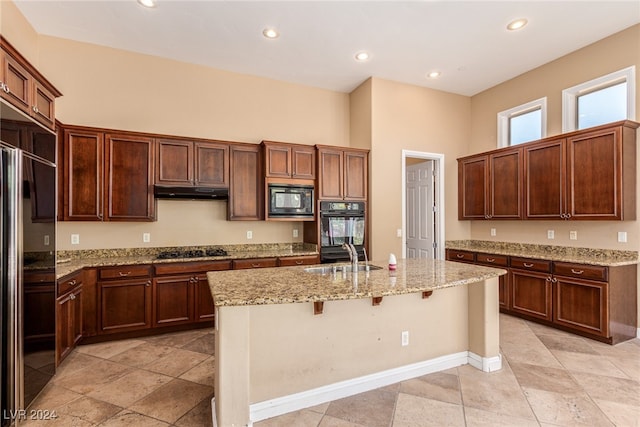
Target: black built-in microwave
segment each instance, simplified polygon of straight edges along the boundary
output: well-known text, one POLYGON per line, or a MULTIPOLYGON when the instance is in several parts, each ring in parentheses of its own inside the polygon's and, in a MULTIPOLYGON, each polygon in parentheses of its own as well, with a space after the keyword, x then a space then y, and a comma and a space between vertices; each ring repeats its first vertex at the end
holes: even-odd
POLYGON ((268 189, 269 200, 268 201, 268 216, 279 218, 313 218, 314 214, 314 186, 298 185, 274 184, 269 184, 268 189))

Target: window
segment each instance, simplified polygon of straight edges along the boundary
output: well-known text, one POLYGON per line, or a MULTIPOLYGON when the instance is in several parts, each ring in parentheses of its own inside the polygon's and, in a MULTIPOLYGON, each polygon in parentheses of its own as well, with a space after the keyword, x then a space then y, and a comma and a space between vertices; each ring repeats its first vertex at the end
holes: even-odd
POLYGON ((498 114, 498 147, 505 147, 544 138, 546 135, 546 98, 542 98, 499 113, 498 114))
POLYGON ((569 132, 615 121, 628 119, 633 120, 635 116, 635 66, 627 68, 575 86, 567 89, 563 90, 563 132, 569 132))

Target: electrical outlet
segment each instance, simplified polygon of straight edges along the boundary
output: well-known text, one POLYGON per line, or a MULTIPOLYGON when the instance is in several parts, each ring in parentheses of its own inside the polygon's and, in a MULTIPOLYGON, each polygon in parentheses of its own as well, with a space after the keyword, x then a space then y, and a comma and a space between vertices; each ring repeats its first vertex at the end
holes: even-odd
POLYGON ((71 234, 71 244, 74 245, 78 245, 79 243, 80 237, 79 239, 79 234, 71 234))
POLYGON ((149 243, 151 239, 150 234, 151 233, 143 233, 143 242, 145 243, 149 243))
POLYGON ((627 241, 627 232, 618 232, 618 242, 622 243, 626 243, 627 241))
POLYGON ((490 231, 490 235, 492 236, 496 236, 496 230, 495 228, 491 228, 490 231))
POLYGON ((296 238, 298 237, 299 233, 298 229, 293 229, 293 237, 296 238))
POLYGON ((249 239, 247 240, 252 239, 253 235, 252 236, 252 231, 250 230, 249 229, 246 233, 246 238, 249 239))
POLYGON ((402 237, 402 229, 398 228, 396 233, 397 237, 402 237))
POLYGON ((569 236, 570 240, 577 240, 577 231, 570 231, 569 236))
POLYGON ((555 234, 554 230, 548 230, 547 233, 547 238, 549 239, 553 239, 555 238, 555 234))
POLYGON ((50 236, 48 235, 44 235, 44 245, 46 246, 50 245, 50 236))
POLYGON ((404 346, 408 346, 409 344, 409 331, 403 331, 401 334, 401 345, 404 346))

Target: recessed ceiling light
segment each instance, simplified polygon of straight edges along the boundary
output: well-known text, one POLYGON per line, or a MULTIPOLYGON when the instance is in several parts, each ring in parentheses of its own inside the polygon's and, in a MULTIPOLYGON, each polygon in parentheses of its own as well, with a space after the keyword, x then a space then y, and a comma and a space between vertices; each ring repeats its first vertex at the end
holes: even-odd
POLYGON ((441 76, 441 72, 439 71, 434 71, 427 73, 427 77, 433 79, 437 78, 441 76))
POLYGON ((265 28, 262 33, 263 33, 263 36, 270 39, 274 39, 278 37, 279 36, 279 32, 276 29, 272 28, 265 28))
POLYGON ((527 25, 528 22, 527 19, 521 18, 522 19, 518 19, 511 22, 507 25, 507 29, 511 31, 518 30, 522 28, 527 25))
POLYGON ((152 8, 156 6, 156 1, 154 0, 137 0, 139 4, 143 6, 148 8, 152 8))
POLYGON ((362 52, 358 52, 355 56, 355 59, 358 61, 365 61, 369 59, 370 57, 368 53, 364 51, 360 51, 362 52))

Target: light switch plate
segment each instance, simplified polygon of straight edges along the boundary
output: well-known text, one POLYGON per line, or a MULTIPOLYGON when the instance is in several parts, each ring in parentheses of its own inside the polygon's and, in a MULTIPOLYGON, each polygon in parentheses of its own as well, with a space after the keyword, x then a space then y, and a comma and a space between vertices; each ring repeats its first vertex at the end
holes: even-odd
POLYGON ((627 241, 627 232, 618 232, 618 242, 622 243, 626 243, 627 241))
POLYGON ((490 231, 490 235, 492 236, 496 236, 496 230, 495 228, 491 228, 490 231))
POLYGON ((298 229, 293 229, 293 237, 296 238, 298 237, 298 229))
POLYGON ((398 236, 396 237, 402 237, 402 229, 398 228, 397 231, 396 235, 398 236))
POLYGON ((143 233, 143 242, 145 243, 149 243, 151 238, 150 237, 150 233, 143 233))
POLYGON ((252 237, 252 231, 250 230, 246 232, 246 238, 248 239, 252 239, 253 235, 252 237))
POLYGON ((71 244, 75 245, 79 244, 79 234, 71 234, 71 244))
POLYGON ((549 239, 553 239, 555 238, 555 234, 554 230, 548 230, 547 233, 547 238, 549 239))
POLYGON ((570 240, 577 240, 577 231, 570 231, 569 236, 570 240))

